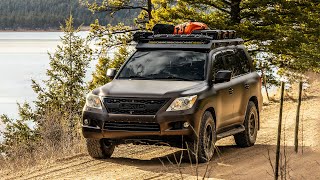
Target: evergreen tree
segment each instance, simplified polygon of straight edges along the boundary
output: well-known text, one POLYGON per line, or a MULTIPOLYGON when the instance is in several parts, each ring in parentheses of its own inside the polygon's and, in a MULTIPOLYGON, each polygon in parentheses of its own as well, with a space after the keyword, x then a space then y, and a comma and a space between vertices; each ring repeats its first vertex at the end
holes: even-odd
POLYGON ((320 71, 320 64, 319 60, 320 50, 316 47, 319 43, 320 23, 320 2, 316 0, 304 1, 287 1, 283 0, 269 1, 271 0, 264 1, 254 0, 250 1, 242 0, 184 0, 176 1, 153 0, 154 5, 153 18, 147 26, 151 27, 156 23, 163 22, 167 22, 175 24, 187 21, 199 21, 208 24, 211 29, 233 29, 237 30, 239 36, 244 38, 246 44, 251 50, 253 56, 261 52, 267 52, 273 54, 272 64, 276 65, 281 68, 290 69, 298 71, 305 71, 310 69, 314 71, 320 71))

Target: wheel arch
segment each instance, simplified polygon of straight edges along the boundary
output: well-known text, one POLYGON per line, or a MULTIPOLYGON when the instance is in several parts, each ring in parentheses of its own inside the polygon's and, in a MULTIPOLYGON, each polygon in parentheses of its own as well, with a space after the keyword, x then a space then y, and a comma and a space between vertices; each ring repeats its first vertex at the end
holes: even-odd
POLYGON ((258 128, 260 131, 260 118, 259 105, 258 98, 256 96, 252 96, 249 100, 250 103, 250 101, 254 103, 256 107, 258 115, 258 128))
POLYGON ((214 120, 216 126, 216 113, 214 108, 212 107, 210 107, 206 109, 205 112, 207 111, 211 113, 214 119, 214 120))

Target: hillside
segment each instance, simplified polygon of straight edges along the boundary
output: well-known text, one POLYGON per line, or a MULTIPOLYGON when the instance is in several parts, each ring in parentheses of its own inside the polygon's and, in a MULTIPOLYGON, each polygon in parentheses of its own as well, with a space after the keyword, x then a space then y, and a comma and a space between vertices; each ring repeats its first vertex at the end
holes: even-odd
MULTIPOLYGON (((39 29, 43 30, 50 29, 56 29, 60 27, 60 23, 64 23, 64 19, 69 16, 70 7, 69 5, 69 1, 63 0, 30 0, 26 1, 16 0, 0 0, 0 30, 8 30, 31 29, 29 30, 39 29)), ((87 8, 80 5, 79 0, 71 0, 72 12, 75 19, 75 24, 78 25, 82 24, 86 26, 90 25, 94 20, 98 18, 102 24, 109 24, 107 23, 116 24, 119 22, 123 22, 127 25, 131 25, 133 22, 133 17, 138 11, 121 12, 114 14, 113 18, 105 13, 101 13, 93 15, 87 8)))

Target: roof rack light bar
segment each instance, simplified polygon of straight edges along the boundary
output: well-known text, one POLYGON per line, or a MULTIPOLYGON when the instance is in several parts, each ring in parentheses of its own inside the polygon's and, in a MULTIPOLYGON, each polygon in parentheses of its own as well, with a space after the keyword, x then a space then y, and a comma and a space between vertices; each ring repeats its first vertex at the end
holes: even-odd
POLYGON ((195 30, 197 31, 193 31, 192 34, 200 34, 213 37, 215 40, 224 39, 235 39, 236 37, 236 31, 232 30, 195 30))

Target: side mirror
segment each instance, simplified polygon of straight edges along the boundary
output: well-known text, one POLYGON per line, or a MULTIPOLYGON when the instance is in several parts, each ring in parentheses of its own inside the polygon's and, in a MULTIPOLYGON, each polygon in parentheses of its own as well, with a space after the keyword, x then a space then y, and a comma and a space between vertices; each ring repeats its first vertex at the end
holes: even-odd
POLYGON ((114 77, 115 77, 117 72, 116 69, 117 68, 112 68, 108 69, 106 74, 108 78, 109 77, 110 79, 114 79, 114 77))
POLYGON ((218 71, 215 77, 215 82, 218 83, 227 82, 231 80, 232 72, 228 70, 221 70, 219 71, 218 71))

